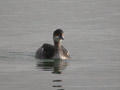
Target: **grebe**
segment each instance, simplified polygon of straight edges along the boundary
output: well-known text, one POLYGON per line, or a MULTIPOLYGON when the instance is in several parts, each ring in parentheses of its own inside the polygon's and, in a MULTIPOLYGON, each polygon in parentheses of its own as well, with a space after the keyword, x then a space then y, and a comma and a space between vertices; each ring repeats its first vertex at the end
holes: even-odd
POLYGON ((48 44, 46 43, 44 44, 36 51, 35 56, 36 58, 43 59, 69 59, 70 57, 69 52, 61 45, 61 41, 64 40, 64 34, 63 30, 59 29, 58 29, 54 31, 53 36, 54 45, 48 44))

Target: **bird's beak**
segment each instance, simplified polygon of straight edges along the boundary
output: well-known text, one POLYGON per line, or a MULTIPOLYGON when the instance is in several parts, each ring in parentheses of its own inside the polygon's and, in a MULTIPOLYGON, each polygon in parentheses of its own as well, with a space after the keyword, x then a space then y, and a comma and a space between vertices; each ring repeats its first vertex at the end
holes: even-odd
POLYGON ((61 36, 60 39, 64 40, 64 36, 61 36))

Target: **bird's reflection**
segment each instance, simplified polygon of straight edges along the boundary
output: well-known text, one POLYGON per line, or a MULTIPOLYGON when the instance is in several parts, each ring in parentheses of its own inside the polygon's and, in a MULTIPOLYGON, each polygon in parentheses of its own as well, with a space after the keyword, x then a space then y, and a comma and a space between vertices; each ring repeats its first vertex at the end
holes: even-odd
POLYGON ((46 59, 42 59, 38 61, 37 64, 37 68, 42 70, 45 71, 52 71, 53 74, 61 74, 62 72, 67 66, 68 65, 67 60, 46 60, 48 59, 44 60, 46 59))
MULTIPOLYGON (((44 71, 51 71, 52 74, 61 74, 65 68, 66 68, 68 64, 67 60, 57 60, 45 59, 42 59, 38 60, 37 64, 37 68, 44 71)), ((60 79, 58 79, 56 80, 51 81, 55 84, 51 87, 58 89, 56 90, 66 90, 64 89, 63 88, 63 87, 60 83, 64 82, 60 79), (58 85, 58 83, 59 83, 59 84, 58 85)))

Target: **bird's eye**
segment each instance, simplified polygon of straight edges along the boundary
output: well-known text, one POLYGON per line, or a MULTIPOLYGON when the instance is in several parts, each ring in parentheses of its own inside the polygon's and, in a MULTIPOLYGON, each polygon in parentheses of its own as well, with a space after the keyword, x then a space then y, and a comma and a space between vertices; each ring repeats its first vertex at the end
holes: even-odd
POLYGON ((57 33, 55 36, 59 36, 57 33))

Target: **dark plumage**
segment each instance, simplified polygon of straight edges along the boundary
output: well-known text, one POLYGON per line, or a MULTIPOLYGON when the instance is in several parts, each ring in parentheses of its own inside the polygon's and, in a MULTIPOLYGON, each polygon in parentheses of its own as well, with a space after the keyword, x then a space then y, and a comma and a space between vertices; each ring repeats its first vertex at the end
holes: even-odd
POLYGON ((54 53, 55 50, 53 45, 49 44, 43 44, 41 48, 39 48, 36 52, 36 56, 34 57, 39 58, 49 59, 53 57, 54 53))

